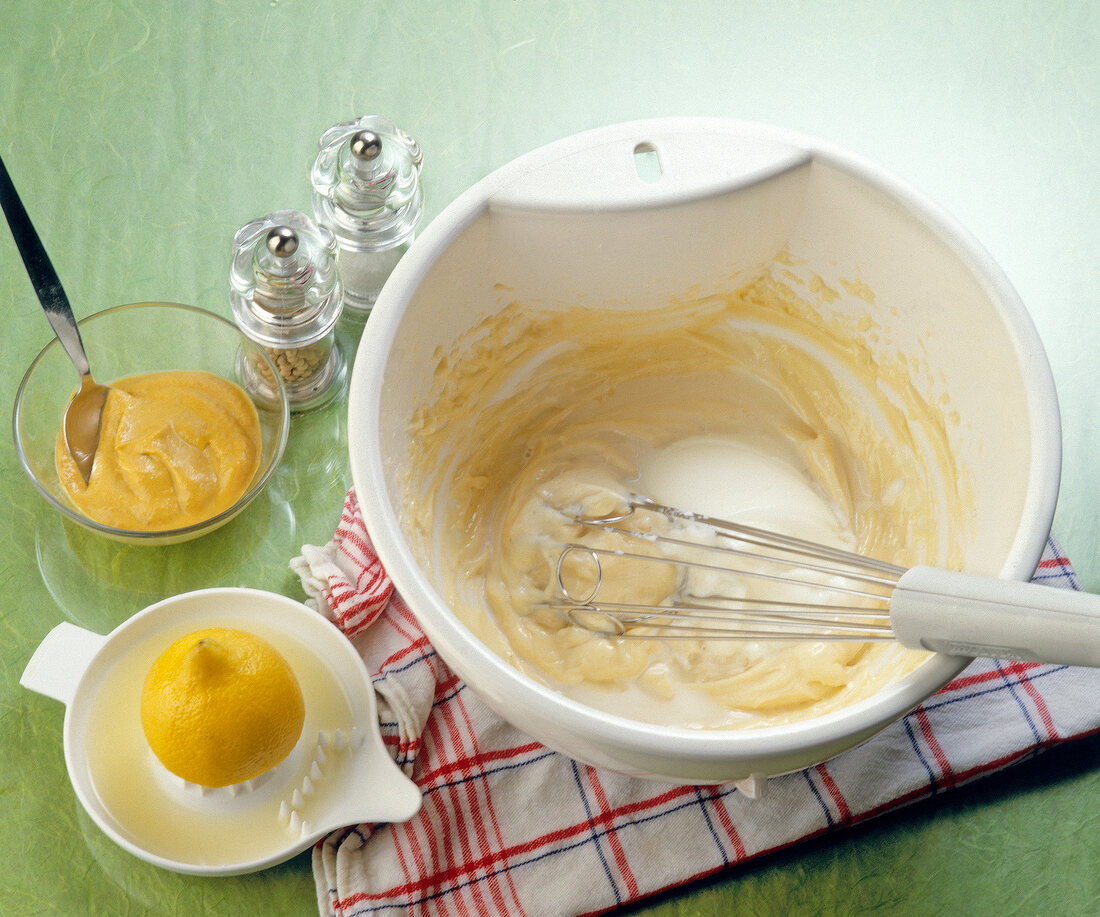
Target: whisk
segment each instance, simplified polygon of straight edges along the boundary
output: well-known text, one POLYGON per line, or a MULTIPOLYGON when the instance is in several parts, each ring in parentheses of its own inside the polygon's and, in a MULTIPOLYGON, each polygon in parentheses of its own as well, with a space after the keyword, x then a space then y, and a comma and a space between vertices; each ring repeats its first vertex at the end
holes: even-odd
MULTIPOLYGON (((557 561, 556 576, 560 598, 548 605, 570 622, 603 636, 654 639, 711 639, 868 642, 895 640, 907 647, 957 655, 1100 667, 1100 596, 922 566, 906 568, 809 541, 674 508, 634 494, 622 510, 598 517, 566 513, 567 519, 586 529, 612 533, 625 548, 578 542, 565 544, 557 561), (682 586, 665 605, 600 600, 607 585, 604 566, 610 557, 624 571, 623 562, 677 567, 682 586), (664 533, 651 532, 634 518, 645 513, 656 513, 676 522, 664 533), (744 596, 746 582, 770 584, 763 597, 744 596), (711 595, 716 583, 730 588, 711 595), (693 590, 692 576, 703 588, 693 590)), ((628 576, 641 576, 640 568, 630 567, 628 576)))

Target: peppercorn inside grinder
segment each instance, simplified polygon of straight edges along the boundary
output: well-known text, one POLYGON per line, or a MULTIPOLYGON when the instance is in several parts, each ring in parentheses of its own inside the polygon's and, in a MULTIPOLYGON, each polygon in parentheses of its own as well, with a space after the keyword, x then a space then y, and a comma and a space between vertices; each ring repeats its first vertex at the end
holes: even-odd
MULTIPOLYGON (((343 291, 337 268, 335 238, 329 230, 296 210, 280 210, 244 225, 234 237, 229 296, 234 318, 243 333, 267 351, 281 376, 291 411, 302 412, 321 407, 340 391, 346 378, 346 362, 336 341, 335 328, 342 309, 343 291)), ((269 366, 242 356, 239 371, 247 389, 262 396, 275 389, 269 366)))

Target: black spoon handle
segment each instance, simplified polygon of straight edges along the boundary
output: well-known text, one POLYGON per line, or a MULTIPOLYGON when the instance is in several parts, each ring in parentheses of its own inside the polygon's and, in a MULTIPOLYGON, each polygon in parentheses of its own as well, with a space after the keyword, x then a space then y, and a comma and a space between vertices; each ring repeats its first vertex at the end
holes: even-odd
POLYGON ((0 158, 0 204, 35 291, 53 329, 81 376, 89 374, 90 369, 74 314, 57 274, 12 182, 2 158, 0 158))

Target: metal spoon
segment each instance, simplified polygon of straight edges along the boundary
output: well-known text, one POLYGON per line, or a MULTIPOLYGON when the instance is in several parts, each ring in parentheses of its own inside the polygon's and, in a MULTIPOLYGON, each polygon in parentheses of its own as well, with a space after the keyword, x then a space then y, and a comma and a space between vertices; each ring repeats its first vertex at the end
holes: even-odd
POLYGON ((67 406, 62 423, 62 433, 68 449, 86 483, 90 480, 94 459, 99 443, 102 413, 110 387, 94 382, 75 317, 61 283, 18 195, 4 164, 0 158, 0 203, 17 246, 42 307, 59 341, 72 361, 80 377, 80 387, 67 406))

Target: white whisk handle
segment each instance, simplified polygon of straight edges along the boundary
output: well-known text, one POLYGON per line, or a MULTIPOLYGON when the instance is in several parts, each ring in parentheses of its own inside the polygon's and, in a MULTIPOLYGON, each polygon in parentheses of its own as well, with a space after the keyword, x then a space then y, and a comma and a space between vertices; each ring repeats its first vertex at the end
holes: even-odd
POLYGON ((898 641, 906 646, 954 655, 1000 658, 1085 666, 1100 666, 1100 596, 1028 583, 971 575, 922 566, 910 569, 900 579, 890 603, 891 626, 898 641))

